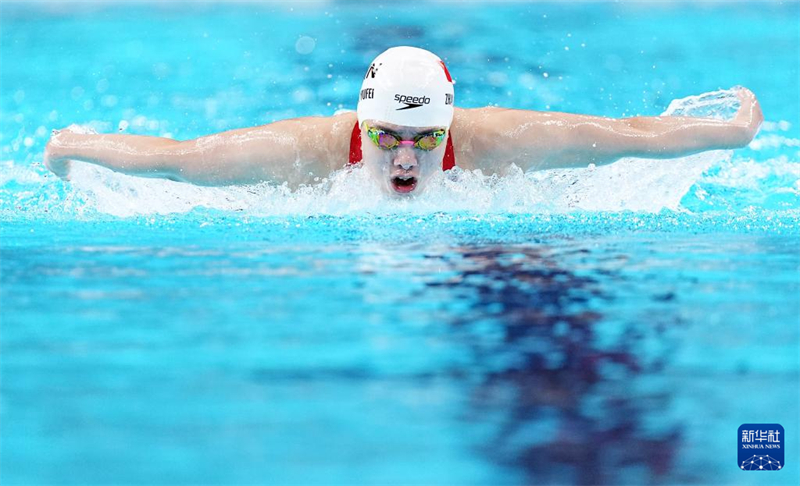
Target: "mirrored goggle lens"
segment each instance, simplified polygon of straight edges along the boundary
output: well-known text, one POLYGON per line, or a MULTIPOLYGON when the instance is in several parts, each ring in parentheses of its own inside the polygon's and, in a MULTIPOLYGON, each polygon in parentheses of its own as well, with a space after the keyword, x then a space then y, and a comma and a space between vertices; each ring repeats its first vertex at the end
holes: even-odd
POLYGON ((381 148, 386 149, 392 149, 398 146, 400 141, 394 136, 390 134, 383 132, 378 132, 376 137, 377 141, 377 145, 381 148))
POLYGON ((430 134, 425 135, 421 137, 417 140, 415 145, 419 148, 426 151, 432 150, 436 148, 441 144, 444 137, 445 132, 443 130, 439 130, 430 134))

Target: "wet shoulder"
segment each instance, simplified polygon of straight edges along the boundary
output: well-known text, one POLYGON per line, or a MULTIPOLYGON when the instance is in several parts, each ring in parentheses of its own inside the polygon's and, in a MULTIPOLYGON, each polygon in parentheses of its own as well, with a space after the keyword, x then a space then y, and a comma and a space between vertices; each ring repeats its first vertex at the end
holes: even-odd
POLYGON ((486 131, 492 129, 487 123, 492 114, 499 110, 493 107, 466 109, 456 107, 451 128, 456 164, 463 169, 472 170, 478 168, 484 169, 481 155, 484 151, 484 141, 486 131))
POLYGON ((346 165, 349 157, 350 143, 353 128, 357 122, 357 116, 355 112, 347 112, 328 117, 311 117, 304 119, 306 125, 305 130, 307 134, 306 141, 311 143, 313 149, 316 153, 316 157, 326 165, 330 171, 340 169, 346 165))

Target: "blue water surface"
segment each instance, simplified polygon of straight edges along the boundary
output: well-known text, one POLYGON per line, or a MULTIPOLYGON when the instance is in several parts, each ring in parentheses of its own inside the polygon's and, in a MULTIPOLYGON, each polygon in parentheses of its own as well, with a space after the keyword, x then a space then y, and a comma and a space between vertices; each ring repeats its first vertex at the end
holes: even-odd
POLYGON ((1 484, 795 484, 800 477, 795 451, 800 450, 800 115, 800 6, 799 2, 503 4, 433 2, 399 6, 393 3, 81 4, 2 2, 0 13, 0 480, 1 484), (499 180, 463 173, 441 183, 440 192, 402 203, 361 197, 358 179, 339 178, 296 191, 268 185, 218 190, 123 176, 80 166, 69 184, 49 175, 40 162, 51 130, 75 124, 96 130, 187 139, 224 130, 353 108, 366 64, 383 49, 400 43, 429 48, 444 58, 456 81, 456 102, 460 107, 501 106, 613 116, 659 115, 675 100, 742 84, 761 100, 767 122, 746 149, 673 161, 628 161, 623 170, 515 175, 499 180), (737 428, 744 423, 780 423, 786 431, 786 465, 780 472, 741 471, 737 462, 737 428))

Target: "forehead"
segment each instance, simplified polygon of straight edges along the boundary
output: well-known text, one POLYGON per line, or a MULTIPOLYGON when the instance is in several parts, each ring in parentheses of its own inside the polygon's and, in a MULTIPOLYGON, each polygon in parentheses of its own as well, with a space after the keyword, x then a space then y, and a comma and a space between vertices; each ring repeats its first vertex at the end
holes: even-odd
POLYGON ((436 130, 446 128, 444 127, 435 126, 423 127, 412 127, 401 125, 396 125, 391 123, 374 120, 369 120, 368 122, 371 126, 388 131, 403 135, 410 135, 430 132, 436 130))

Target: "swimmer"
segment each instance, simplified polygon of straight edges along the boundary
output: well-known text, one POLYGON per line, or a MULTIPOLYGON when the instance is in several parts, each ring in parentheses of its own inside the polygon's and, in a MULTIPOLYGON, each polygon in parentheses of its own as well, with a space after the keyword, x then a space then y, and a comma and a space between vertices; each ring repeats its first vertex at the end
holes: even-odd
POLYGON ((457 166, 467 170, 479 169, 485 174, 501 174, 513 164, 525 171, 609 164, 623 157, 668 159, 685 156, 703 151, 744 147, 754 138, 764 118, 755 95, 744 87, 737 91, 741 106, 733 120, 661 116, 618 119, 553 112, 544 112, 493 107, 465 109, 455 107, 454 83, 443 61, 430 51, 406 46, 391 48, 379 55, 369 66, 360 91, 357 111, 326 117, 309 117, 285 120, 258 127, 237 129, 186 141, 155 137, 118 134, 82 134, 69 130, 55 131, 46 147, 44 161, 49 170, 68 181, 72 160, 85 161, 130 175, 163 178, 200 185, 256 184, 263 181, 286 182, 292 187, 312 182, 348 165, 362 164, 388 193, 401 196, 421 192, 433 173, 457 166))

